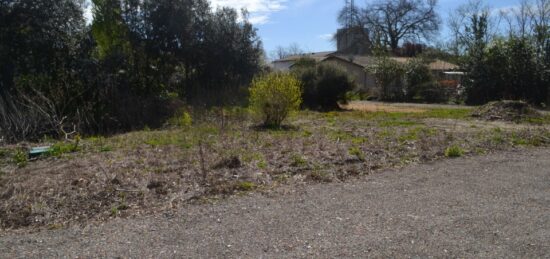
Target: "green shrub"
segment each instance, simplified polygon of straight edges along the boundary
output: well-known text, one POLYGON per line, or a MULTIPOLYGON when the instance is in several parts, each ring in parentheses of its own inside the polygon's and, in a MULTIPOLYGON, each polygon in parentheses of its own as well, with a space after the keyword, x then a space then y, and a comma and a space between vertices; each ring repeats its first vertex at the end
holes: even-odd
POLYGON ((302 87, 300 81, 293 76, 293 75, 281 73, 272 73, 255 78, 250 89, 250 105, 252 110, 262 118, 264 127, 280 127, 283 122, 291 112, 298 110, 302 101, 301 95, 302 93, 302 87))
POLYGON ((304 86, 303 98, 305 107, 316 110, 334 110, 339 108, 338 103, 347 103, 349 95, 346 94, 355 88, 355 84, 346 71, 339 67, 333 64, 319 64, 304 62, 302 62, 303 64, 294 67, 293 72, 302 82, 304 86))
POLYGON ((176 112, 176 114, 168 121, 169 125, 177 127, 186 128, 191 126, 192 124, 192 118, 190 114, 184 109, 181 109, 176 112))
POLYGON ((403 81, 405 72, 404 66, 398 62, 387 57, 379 57, 373 65, 368 67, 367 71, 373 75, 375 79, 377 87, 381 89, 379 99, 386 101, 403 101, 405 97, 405 89, 403 81))
POLYGON ((455 158, 460 157, 464 155, 464 151, 460 146, 454 145, 450 147, 448 147, 445 151, 445 156, 451 158, 455 158))
POLYGON ((425 60, 415 58, 410 60, 405 66, 406 70, 406 96, 408 101, 412 101, 432 103, 439 103, 449 101, 444 88, 439 85, 432 74, 425 60))

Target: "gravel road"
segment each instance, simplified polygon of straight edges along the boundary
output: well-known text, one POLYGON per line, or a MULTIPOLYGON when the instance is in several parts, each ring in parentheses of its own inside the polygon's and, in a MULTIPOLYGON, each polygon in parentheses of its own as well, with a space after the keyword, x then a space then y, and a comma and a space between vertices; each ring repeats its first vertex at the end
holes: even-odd
POLYGON ((550 258, 550 149, 531 150, 494 154, 480 157, 449 160, 376 174, 349 182, 287 187, 281 187, 277 194, 268 195, 254 194, 232 198, 207 205, 191 205, 175 213, 135 219, 117 219, 104 224, 82 228, 76 227, 30 234, 0 233, 0 258, 91 257, 154 258, 284 258, 419 257, 471 258, 476 257, 505 258, 550 258))

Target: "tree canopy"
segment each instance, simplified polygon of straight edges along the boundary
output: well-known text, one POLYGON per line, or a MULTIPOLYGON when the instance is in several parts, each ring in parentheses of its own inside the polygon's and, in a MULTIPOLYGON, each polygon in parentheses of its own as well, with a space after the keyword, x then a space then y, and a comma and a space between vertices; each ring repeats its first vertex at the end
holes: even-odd
POLYGON ((166 114, 166 110, 178 99, 188 104, 215 105, 239 102, 245 100, 242 86, 246 86, 261 68, 262 46, 255 29, 247 20, 247 13, 227 8, 213 10, 207 0, 92 0, 93 21, 87 25, 83 15, 83 0, 0 0, 0 113, 0 135, 8 135, 12 139, 38 137, 48 132, 39 128, 47 128, 51 131, 52 125, 76 125, 83 133, 108 132, 156 125, 166 114), (21 128, 30 129, 27 133, 17 136, 21 128))

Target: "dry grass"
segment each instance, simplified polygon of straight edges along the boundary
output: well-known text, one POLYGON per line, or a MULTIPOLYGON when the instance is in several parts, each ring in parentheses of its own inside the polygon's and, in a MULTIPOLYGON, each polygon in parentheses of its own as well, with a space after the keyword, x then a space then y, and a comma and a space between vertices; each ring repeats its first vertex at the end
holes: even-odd
POLYGON ((368 112, 392 112, 415 113, 422 113, 427 111, 427 109, 416 108, 412 107, 398 106, 393 106, 389 104, 382 103, 362 102, 353 102, 343 106, 344 109, 368 112))
POLYGON ((547 125, 503 128, 492 125, 471 127, 483 123, 470 120, 468 111, 453 109, 428 109, 423 112, 371 112, 355 111, 324 113, 300 112, 287 122, 291 126, 281 130, 257 130, 247 114, 241 110, 225 113, 220 118, 216 113, 202 114, 200 118, 194 118, 195 126, 153 131, 139 131, 107 138, 97 137, 83 140, 77 153, 64 153, 29 162, 23 167, 17 166, 13 159, 20 146, 4 147, 0 153, 0 226, 5 229, 26 228, 30 229, 106 220, 115 217, 123 217, 161 212, 183 206, 187 203, 254 190, 268 192, 277 186, 317 182, 344 181, 350 178, 368 174, 391 167, 397 167, 444 158, 446 149, 451 146, 458 146, 467 155, 527 146, 548 145, 550 136, 547 125))

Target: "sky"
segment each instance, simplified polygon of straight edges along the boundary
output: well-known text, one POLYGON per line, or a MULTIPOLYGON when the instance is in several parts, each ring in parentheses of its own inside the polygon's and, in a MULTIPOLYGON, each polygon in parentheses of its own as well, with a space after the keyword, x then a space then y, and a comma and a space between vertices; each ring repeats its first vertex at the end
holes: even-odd
MULTIPOLYGON (((250 21, 258 28, 258 32, 263 42, 265 50, 269 54, 278 46, 287 46, 294 43, 298 44, 305 52, 331 51, 335 49, 335 43, 330 40, 333 33, 335 33, 339 26, 336 20, 338 11, 344 6, 344 0, 210 0, 213 6, 227 6, 239 9, 246 8, 250 13, 250 21)), ((438 11, 445 26, 448 18, 448 14, 459 6, 468 2, 467 0, 439 0, 438 11)), ((510 8, 518 5, 521 0, 485 0, 491 8, 510 8)), ((444 26, 438 40, 445 40, 448 36, 448 31, 444 26)), ((356 5, 363 6, 368 0, 356 0, 356 5)))
MULTIPOLYGON (((330 51, 336 49, 335 44, 331 39, 339 26, 336 20, 338 12, 344 5, 344 0, 210 0, 214 8, 225 6, 234 8, 239 10, 244 8, 248 10, 250 14, 249 21, 254 24, 262 41, 267 54, 269 55, 279 46, 285 47, 295 43, 304 51, 309 52, 330 51)), ((443 24, 439 37, 433 41, 446 41, 449 35, 446 25, 449 13, 469 0, 439 0, 438 7, 438 12, 441 16, 443 24)), ((491 7, 497 9, 508 9, 517 6, 521 0, 484 0, 491 7)), ((376 0, 355 0, 357 6, 362 6, 369 1, 376 0)), ((91 19, 91 11, 89 7, 86 13, 89 22, 91 19)))

